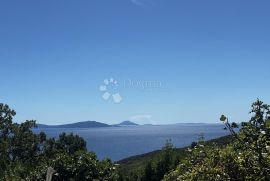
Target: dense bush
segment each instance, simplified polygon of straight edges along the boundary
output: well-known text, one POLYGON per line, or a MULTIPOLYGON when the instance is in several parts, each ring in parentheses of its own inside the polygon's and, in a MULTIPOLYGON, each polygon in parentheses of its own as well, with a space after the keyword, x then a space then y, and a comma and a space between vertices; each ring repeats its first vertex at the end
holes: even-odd
POLYGON ((35 121, 27 121, 21 124, 13 123, 13 118, 16 114, 14 110, 12 110, 6 105, 0 103, 0 180, 45 180, 47 169, 50 167, 56 171, 52 180, 76 180, 80 181, 85 180, 118 180, 118 176, 115 170, 115 165, 109 160, 99 161, 94 153, 90 152, 87 152, 86 143, 81 137, 71 134, 68 135, 64 133, 60 135, 58 139, 52 138, 47 139, 45 133, 34 134, 31 128, 35 127, 35 121))
POLYGON ((152 161, 153 162, 149 162, 144 169, 144 172, 142 173, 141 180, 144 181, 160 181, 166 173, 175 167, 179 160, 177 159, 179 159, 175 153, 176 151, 172 144, 170 140, 168 140, 165 145, 162 149, 161 153, 157 159, 152 161))
POLYGON ((238 134, 233 129, 237 127, 237 123, 229 123, 228 119, 223 114, 220 119, 235 138, 235 140, 230 144, 224 147, 206 146, 204 141, 200 141, 193 149, 189 148, 188 151, 190 152, 189 156, 178 165, 176 169, 167 174, 164 178, 165 181, 180 180, 209 180, 207 181, 216 180, 236 180, 234 181, 248 180, 252 181, 257 180, 270 180, 270 106, 258 100, 252 104, 252 108, 251 112, 253 115, 250 121, 241 124, 241 128, 238 134))

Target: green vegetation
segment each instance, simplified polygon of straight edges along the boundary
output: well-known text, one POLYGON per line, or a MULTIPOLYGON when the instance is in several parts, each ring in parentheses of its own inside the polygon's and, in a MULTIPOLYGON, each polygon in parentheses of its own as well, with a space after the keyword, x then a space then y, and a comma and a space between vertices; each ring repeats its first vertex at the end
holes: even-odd
POLYGON ((270 106, 265 104, 258 99, 252 106, 252 118, 247 122, 242 123, 238 132, 234 130, 239 126, 235 123, 230 123, 227 117, 222 114, 220 121, 224 123, 225 127, 231 134, 211 141, 205 141, 203 136, 196 142, 192 143, 190 147, 182 148, 174 148, 169 140, 161 150, 146 154, 125 159, 115 164, 108 160, 99 161, 94 153, 86 151, 86 143, 82 138, 76 135, 63 133, 57 139, 53 138, 47 138, 45 133, 34 134, 31 129, 36 126, 34 121, 29 121, 19 124, 11 122, 16 113, 6 105, 0 103, 0 180, 45 180, 48 168, 52 168, 55 172, 52 180, 76 180, 80 181, 87 180, 138 181, 172 181, 177 180, 190 181, 233 180, 237 181, 254 180, 270 180, 270 106))
POLYGON ((91 152, 87 152, 86 143, 81 137, 71 134, 61 134, 58 139, 51 138, 47 139, 45 133, 35 134, 32 132, 32 128, 35 127, 35 121, 27 121, 21 124, 13 123, 12 120, 16 113, 6 105, 0 103, 0 180, 5 180, 9 181, 18 180, 45 180, 47 169, 51 166, 55 171, 53 180, 99 180, 118 180, 118 175, 114 164, 109 160, 105 160, 101 161, 97 160, 96 155, 91 152))
POLYGON ((224 147, 207 146, 203 140, 198 143, 194 148, 189 150, 190 152, 186 158, 180 162, 177 168, 167 174, 164 178, 165 181, 178 180, 221 180, 219 181, 228 180, 233 180, 237 181, 248 180, 252 181, 257 180, 270 180, 270 110, 270 106, 258 100, 252 104, 252 108, 251 112, 253 115, 250 121, 241 124, 241 128, 239 133, 235 133, 234 128, 238 127, 236 123, 229 123, 228 119, 223 114, 220 119, 225 125, 235 139, 232 143, 224 147))
POLYGON ((194 181, 229 180, 233 180, 237 181, 246 180, 270 180, 270 106, 265 104, 258 99, 252 106, 251 112, 253 115, 250 121, 242 123, 239 132, 234 131, 239 126, 235 123, 230 123, 227 117, 222 115, 220 119, 224 124, 226 129, 232 134, 231 135, 206 142, 202 136, 197 143, 192 143, 190 147, 179 149, 174 148, 170 145, 165 146, 162 150, 120 161, 120 172, 126 180, 134 181, 139 180, 157 181, 158 180, 170 181, 179 180, 194 181))
MULTIPOLYGON (((162 150, 155 151, 141 155, 135 156, 128 158, 122 160, 118 162, 119 164, 119 171, 123 178, 128 181, 145 180, 153 181, 156 180, 160 180, 164 177, 165 173, 164 172, 158 173, 159 168, 162 164, 160 163, 168 162, 163 165, 167 165, 167 168, 172 169, 176 168, 180 161, 184 160, 188 156, 189 152, 187 150, 189 147, 181 148, 174 148, 172 144, 168 141, 165 145, 162 150)), ((210 147, 214 146, 223 147, 231 143, 234 139, 231 135, 226 136, 211 140, 204 143, 210 147)), ((197 142, 193 142, 190 147, 193 147, 198 144, 197 142)))

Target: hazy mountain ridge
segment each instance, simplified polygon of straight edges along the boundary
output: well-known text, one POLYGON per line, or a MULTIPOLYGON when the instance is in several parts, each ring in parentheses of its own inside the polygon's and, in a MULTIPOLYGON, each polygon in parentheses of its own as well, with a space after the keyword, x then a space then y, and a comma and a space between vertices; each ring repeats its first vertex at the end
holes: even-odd
POLYGON ((111 125, 95 121, 81 121, 83 122, 69 123, 70 124, 55 125, 37 124, 37 128, 90 128, 107 127, 124 126, 132 126, 139 125, 130 121, 124 121, 118 124, 111 125))
POLYGON ((104 123, 103 123, 95 121, 82 121, 84 122, 79 122, 67 124, 59 125, 51 125, 41 124, 37 124, 37 127, 40 128, 91 128, 104 127, 108 127, 112 126, 104 123))
POLYGON ((113 125, 115 126, 136 126, 140 125, 133 122, 126 120, 128 121, 124 121, 118 124, 113 125))
MULTIPOLYGON (((72 123, 58 125, 54 125, 38 124, 37 125, 38 128, 91 128, 108 127, 117 127, 134 126, 161 126, 157 124, 153 125, 154 124, 138 124, 128 120, 125 121, 121 122, 117 124, 108 124, 96 121, 84 121, 72 123)), ((181 123, 165 124, 168 125, 179 125, 183 124, 188 125, 192 125, 209 124, 214 124, 212 123, 188 123, 184 122, 186 123, 181 123)), ((218 124, 220 123, 215 123, 218 124)))

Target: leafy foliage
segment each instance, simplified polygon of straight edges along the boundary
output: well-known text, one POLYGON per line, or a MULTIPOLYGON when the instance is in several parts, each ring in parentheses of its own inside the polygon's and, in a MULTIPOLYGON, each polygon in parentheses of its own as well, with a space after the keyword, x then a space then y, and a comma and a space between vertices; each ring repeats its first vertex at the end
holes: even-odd
POLYGON ((206 146, 203 140, 198 143, 193 149, 189 148, 189 154, 187 158, 181 161, 177 168, 169 173, 164 178, 165 181, 178 180, 232 180, 238 181, 245 180, 270 180, 270 128, 269 123, 270 119, 270 106, 265 104, 259 100, 258 100, 252 104, 251 112, 253 115, 249 122, 242 123, 239 133, 237 133, 233 130, 239 126, 235 123, 229 123, 228 118, 222 115, 220 119, 235 138, 234 142, 224 147, 206 146))
POLYGON ((117 180, 119 176, 116 172, 115 165, 109 160, 99 161, 94 153, 91 152, 87 152, 86 143, 82 138, 76 135, 63 133, 60 135, 58 139, 52 138, 47 139, 45 133, 34 134, 32 128, 36 126, 35 121, 29 121, 19 124, 11 122, 16 114, 16 111, 10 109, 8 105, 0 104, 0 180, 45 180, 46 176, 46 172, 49 167, 52 167, 55 171, 55 175, 53 176, 53 180, 106 180, 117 180))
POLYGON ((167 172, 175 168, 179 162, 180 159, 185 156, 184 150, 183 149, 179 150, 173 147, 173 146, 170 140, 167 140, 165 144, 161 150, 144 157, 140 158, 136 158, 136 159, 130 162, 129 160, 127 163, 120 163, 120 172, 123 176, 123 180, 130 181, 135 181, 139 180, 144 181, 160 181, 164 176, 167 172), (131 164, 132 165, 127 165, 130 163, 131 164))

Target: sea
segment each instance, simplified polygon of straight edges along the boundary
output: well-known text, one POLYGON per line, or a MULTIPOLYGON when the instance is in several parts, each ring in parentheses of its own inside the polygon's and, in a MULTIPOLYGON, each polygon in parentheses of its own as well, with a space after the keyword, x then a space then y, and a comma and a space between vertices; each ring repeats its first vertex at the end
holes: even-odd
POLYGON ((59 134, 63 132, 76 134, 84 138, 87 143, 87 147, 88 151, 92 151, 96 153, 98 158, 101 159, 109 158, 114 161, 118 161, 125 158, 150 152, 156 150, 160 150, 166 144, 166 140, 170 140, 176 148, 188 146, 194 141, 197 141, 203 135, 206 141, 208 140, 216 138, 230 134, 228 131, 223 129, 224 125, 220 124, 216 124, 186 123, 188 124, 180 123, 182 124, 162 125, 149 125, 131 126, 113 127, 91 128, 39 128, 35 129, 35 133, 36 132, 44 131, 48 137, 55 137, 57 138, 59 134))

